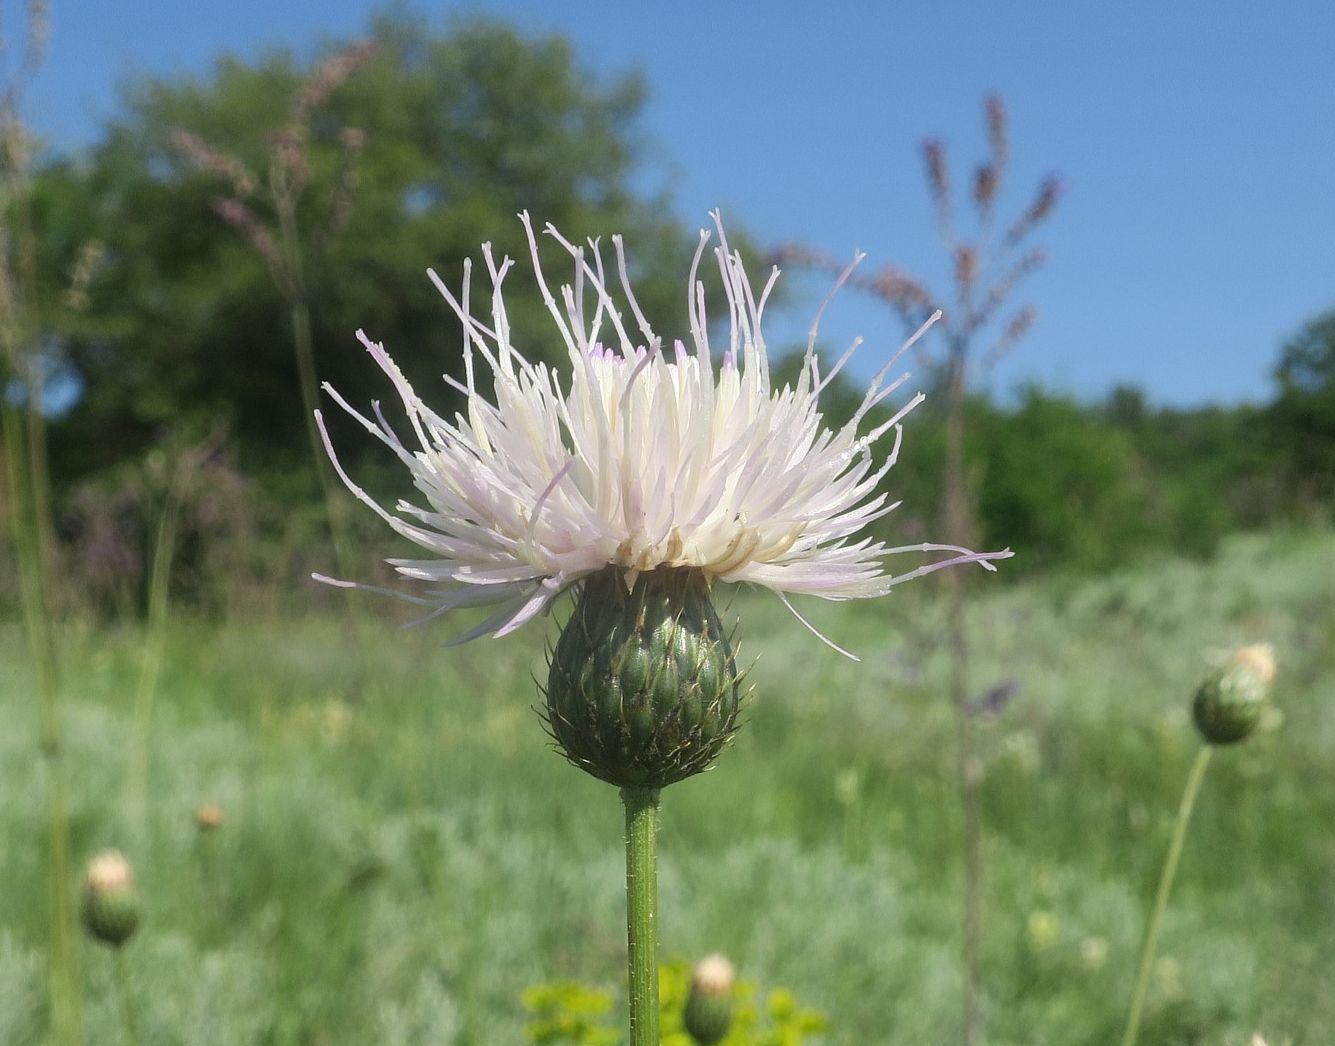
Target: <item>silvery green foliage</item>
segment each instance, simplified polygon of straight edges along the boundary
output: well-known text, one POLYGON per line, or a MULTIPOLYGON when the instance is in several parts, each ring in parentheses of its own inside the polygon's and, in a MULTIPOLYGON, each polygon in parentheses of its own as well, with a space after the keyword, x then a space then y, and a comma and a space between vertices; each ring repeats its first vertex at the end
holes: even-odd
MULTIPOLYGON (((146 930, 125 952, 146 1042, 188 1042, 193 1046, 246 1046, 263 1041, 282 1023, 261 936, 215 948, 204 947, 179 933, 146 930)), ((114 991, 102 996, 103 1005, 114 999, 114 991)), ((120 1020, 117 1012, 102 1019, 120 1020)))
MULTIPOLYGON (((126 953, 148 1043, 379 1042, 384 1012, 410 1021, 438 984, 459 1012, 458 1042, 523 1043, 523 989, 561 976, 619 991, 624 944, 618 812, 599 783, 534 750, 529 694, 543 657, 536 634, 439 656, 439 637, 420 630, 359 653, 331 619, 257 616, 172 624, 154 745, 146 848, 119 837, 125 731, 141 652, 132 629, 71 631, 66 671, 72 811, 91 836, 79 858, 104 845, 123 845, 134 860, 150 910, 126 953), (225 808, 227 823, 203 843, 192 816, 205 797, 225 808), (210 854, 223 874, 204 875, 210 854)), ((1158 562, 1095 578, 1048 578, 986 593, 973 605, 980 683, 1019 674, 1023 688, 1012 707, 985 726, 986 794, 995 811, 986 952, 999 1046, 1106 1044, 1120 1031, 1152 873, 1166 845, 1174 801, 1199 744, 1186 702, 1205 652, 1248 641, 1249 622, 1262 617, 1285 671, 1284 723, 1268 722, 1212 770, 1211 801, 1199 807, 1163 936, 1162 1001, 1148 1012, 1145 1041, 1245 1043, 1259 1030, 1270 1043, 1325 1043, 1335 1022, 1335 998, 1327 990, 1330 942, 1321 913, 1331 873, 1329 836, 1311 827, 1335 822, 1335 791, 1321 786, 1335 742, 1335 533, 1231 538, 1216 563, 1158 562)), ((868 655, 861 667, 790 638, 783 606, 759 594, 736 593, 762 697, 721 766, 677 785, 662 830, 673 838, 660 871, 666 956, 725 951, 745 979, 788 986, 831 1019, 828 1046, 945 1041, 958 1009, 958 912, 952 878, 950 707, 938 699, 946 653, 921 638, 940 627, 938 608, 910 588, 895 601, 824 606, 822 621, 868 655), (841 803, 836 778, 853 765, 861 785, 841 803)), ((0 1044, 37 1046, 44 1021, 46 880, 41 845, 0 846, 0 1044)), ((33 773, 36 721, 18 624, 0 624, 0 840, 43 839, 42 775, 33 773)), ((88 1015, 120 1028, 109 955, 84 949, 88 1015)))
POLYGON ((427 972, 421 975, 410 997, 404 1002, 385 1001, 379 1007, 380 1035, 378 1041, 386 1046, 415 1046, 422 1043, 430 1043, 434 1046, 450 1046, 458 1040, 460 1029, 460 1020, 457 1006, 438 974, 427 972))
POLYGON ((6 931, 0 934, 0 1042, 20 1046, 39 1042, 45 1012, 45 961, 41 954, 20 944, 6 931))

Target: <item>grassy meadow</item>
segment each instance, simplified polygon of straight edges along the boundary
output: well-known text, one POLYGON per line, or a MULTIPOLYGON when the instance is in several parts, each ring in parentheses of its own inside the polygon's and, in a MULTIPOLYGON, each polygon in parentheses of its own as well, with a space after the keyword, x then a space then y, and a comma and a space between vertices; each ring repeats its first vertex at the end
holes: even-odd
MULTIPOLYGON (((363 638, 329 609, 217 622, 178 615, 169 628, 152 733, 147 826, 126 820, 126 778, 143 631, 77 624, 62 633, 63 680, 75 861, 115 845, 135 862, 147 918, 127 951, 144 1042, 217 1044, 524 1043, 526 986, 571 978, 621 994, 625 942, 621 808, 614 790, 579 773, 552 752, 533 708, 552 621, 505 640, 441 649, 457 620, 401 632, 397 608, 366 596, 363 638), (212 834, 197 829, 195 811, 214 802, 226 819, 212 834)), ((980 714, 986 837, 985 979, 989 1043, 1077 1046, 1118 1041, 1143 924, 1196 740, 1188 700, 1212 653, 1257 640, 1274 642, 1279 664, 1276 709, 1257 738, 1216 755, 1199 804, 1158 953, 1142 1042, 1218 1044, 1328 1042, 1335 1023, 1335 795, 1335 534, 1281 532, 1231 539, 1211 564, 1162 560, 1091 579, 978 577, 971 609, 976 690, 1014 683, 1015 697, 997 714, 980 714)), ((876 603, 808 607, 820 628, 864 658, 853 665, 818 642, 772 598, 744 592, 732 599, 755 689, 744 729, 713 771, 664 792, 660 880, 664 959, 724 951, 762 990, 782 984, 829 1018, 828 1044, 943 1043, 959 1037, 960 869, 952 719, 938 590, 922 581, 876 603)), ((36 1043, 45 1022, 45 812, 28 655, 18 623, 0 625, 0 1044, 36 1043)), ((119 1012, 108 952, 85 944, 80 953, 89 1044, 119 1043, 119 1012)))

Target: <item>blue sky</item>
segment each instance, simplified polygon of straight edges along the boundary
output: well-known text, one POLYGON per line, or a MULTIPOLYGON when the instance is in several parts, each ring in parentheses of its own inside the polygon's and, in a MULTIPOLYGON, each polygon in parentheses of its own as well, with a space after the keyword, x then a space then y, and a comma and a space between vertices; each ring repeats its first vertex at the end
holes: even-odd
MULTIPOLYGON (((646 186, 670 186, 682 219, 701 224, 712 206, 768 244, 801 239, 842 258, 864 248, 870 266, 893 262, 942 284, 944 269, 921 176, 918 144, 927 134, 944 138, 961 174, 982 157, 981 99, 999 91, 1012 117, 1011 209, 1023 205, 1042 175, 1057 171, 1068 188, 1061 207, 1040 237, 1052 261, 1017 297, 1040 308, 1039 325, 989 380, 999 392, 1031 379, 1092 400, 1120 381, 1140 384, 1157 404, 1265 401, 1279 344, 1305 320, 1335 304, 1335 6, 1319 0, 1270 5, 1237 2, 1115 3, 720 4, 683 0, 668 4, 491 0, 486 3, 419 5, 437 17, 488 12, 535 31, 562 31, 593 75, 639 68, 648 78, 646 186)), ((53 38, 46 65, 31 89, 28 114, 36 130, 59 149, 85 146, 116 107, 116 85, 130 74, 201 73, 222 50, 250 54, 265 46, 308 48, 318 35, 353 36, 377 5, 365 0, 235 0, 225 5, 185 5, 176 0, 53 0, 53 38)), ((882 305, 845 293, 825 329, 840 346, 858 332, 868 336, 859 366, 865 374, 897 343, 900 329, 882 305)), ((822 280, 794 275, 794 305, 770 325, 772 345, 801 338, 824 288, 822 280)), ((18 16, 12 0, 0 6, 9 30, 18 16)))

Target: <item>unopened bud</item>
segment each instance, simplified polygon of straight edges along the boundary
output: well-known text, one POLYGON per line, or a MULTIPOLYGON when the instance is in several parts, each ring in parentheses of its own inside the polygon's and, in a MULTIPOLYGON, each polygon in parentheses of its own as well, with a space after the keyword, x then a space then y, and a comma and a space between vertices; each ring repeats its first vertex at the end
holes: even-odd
POLYGON ((224 821, 224 815, 221 809, 212 803, 205 803, 198 808, 195 815, 195 819, 197 826, 202 833, 210 833, 221 827, 224 821))
POLYGON ((546 696, 546 718, 552 734, 572 763, 594 776, 620 787, 661 788, 707 769, 734 733, 740 698, 734 653, 710 597, 708 580, 700 570, 662 567, 638 574, 628 588, 622 568, 609 567, 584 579, 572 613, 552 651, 546 696))
POLYGON ((723 1040, 731 1027, 733 1012, 732 994, 734 981, 734 971, 730 962, 721 955, 711 955, 700 962, 693 971, 690 989, 683 1017, 683 1025, 694 1041, 701 1046, 713 1046, 723 1040))
POLYGON ((1193 716, 1200 733, 1208 743, 1218 745, 1234 743, 1244 740, 1254 731, 1260 720, 1268 698, 1275 673, 1273 650, 1269 644, 1258 644, 1239 649, 1222 665, 1208 675, 1197 691, 1193 703, 1193 716))
POLYGON ((140 922, 141 910, 135 887, 132 868, 124 856, 116 850, 107 850, 95 857, 88 866, 81 912, 84 927, 91 936, 113 947, 120 947, 134 934, 140 922))

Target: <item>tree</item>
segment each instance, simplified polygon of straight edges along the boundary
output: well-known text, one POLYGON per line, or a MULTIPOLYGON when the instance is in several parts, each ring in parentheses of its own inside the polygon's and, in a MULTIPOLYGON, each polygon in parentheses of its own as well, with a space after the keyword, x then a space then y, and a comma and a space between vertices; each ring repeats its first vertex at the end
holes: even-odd
MULTIPOLYGON (((380 389, 379 377, 353 340, 358 327, 390 346, 415 382, 438 389, 442 410, 450 407, 441 371, 460 376, 460 330, 424 276, 428 265, 457 286, 464 257, 476 257, 482 240, 524 262, 528 254, 515 213, 528 209, 539 226, 550 220, 571 238, 614 231, 626 234, 640 303, 662 329, 682 329, 686 298, 683 276, 695 239, 668 217, 665 201, 638 196, 628 185, 640 155, 643 84, 634 74, 604 79, 589 77, 560 36, 531 39, 500 23, 468 20, 441 32, 402 12, 377 17, 370 31, 375 55, 311 116, 307 154, 309 182, 299 204, 317 374, 345 389, 380 389), (365 135, 345 222, 334 233, 323 220, 346 185, 346 127, 365 135)), ((82 393, 52 434, 55 471, 65 480, 106 466, 146 445, 167 427, 203 434, 222 421, 233 434, 244 470, 304 467, 306 439, 284 302, 253 243, 218 217, 217 209, 233 189, 172 146, 173 134, 186 129, 255 172, 265 171, 272 145, 262 131, 288 125, 292 100, 311 73, 292 53, 277 52, 252 63, 223 57, 207 79, 141 80, 127 91, 126 111, 84 163, 62 162, 43 172, 38 192, 43 226, 65 231, 50 242, 47 268, 68 270, 74 245, 94 236, 105 244, 105 259, 79 324, 59 331, 61 354, 82 393)), ((507 297, 516 331, 551 331, 538 295, 532 291, 507 297)), ((536 358, 557 359, 563 348, 552 339, 520 345, 536 358)))
POLYGON ((1269 412, 1271 439, 1284 448, 1288 463, 1292 493, 1301 499, 1329 499, 1335 496, 1335 309, 1310 321, 1283 346, 1274 374, 1280 391, 1269 412))

